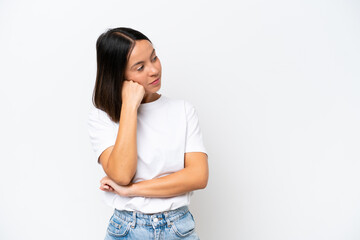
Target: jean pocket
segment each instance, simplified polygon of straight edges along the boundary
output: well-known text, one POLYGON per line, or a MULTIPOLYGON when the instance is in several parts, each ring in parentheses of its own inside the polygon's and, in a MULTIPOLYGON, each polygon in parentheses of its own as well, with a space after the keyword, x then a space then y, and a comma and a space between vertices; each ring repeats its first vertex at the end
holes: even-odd
POLYGON ((180 237, 185 237, 191 234, 195 231, 195 222, 193 217, 191 213, 189 212, 188 212, 182 216, 178 219, 173 222, 172 224, 172 228, 175 233, 180 237))
POLYGON ((129 232, 131 226, 131 222, 128 222, 120 218, 115 215, 113 215, 110 219, 107 231, 110 236, 117 237, 125 237, 129 232))

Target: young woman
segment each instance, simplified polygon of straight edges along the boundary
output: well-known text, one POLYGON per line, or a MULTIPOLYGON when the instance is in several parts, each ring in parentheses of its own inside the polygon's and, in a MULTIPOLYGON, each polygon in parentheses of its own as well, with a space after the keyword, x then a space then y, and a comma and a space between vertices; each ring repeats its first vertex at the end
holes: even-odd
POLYGON ((194 219, 188 207, 192 191, 205 188, 208 180, 208 157, 203 142, 197 114, 193 105, 185 100, 173 99, 157 93, 161 85, 161 63, 151 42, 146 36, 135 30, 128 28, 116 28, 108 30, 99 36, 96 44, 97 56, 97 74, 93 97, 94 107, 89 111, 88 127, 90 139, 99 164, 101 164, 106 175, 100 182, 100 189, 104 191, 106 203, 115 209, 110 219, 105 239, 199 239, 195 231, 195 224, 194 219))

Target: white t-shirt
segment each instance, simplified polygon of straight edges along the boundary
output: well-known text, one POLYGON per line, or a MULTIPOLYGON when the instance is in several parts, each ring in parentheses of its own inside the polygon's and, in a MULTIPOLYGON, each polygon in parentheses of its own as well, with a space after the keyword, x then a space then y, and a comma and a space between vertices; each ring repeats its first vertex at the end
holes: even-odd
MULTIPOLYGON (((153 102, 140 104, 137 117, 137 146, 138 156, 136 173, 133 182, 138 182, 164 176, 178 171, 184 168, 184 153, 189 152, 203 152, 207 154, 203 141, 198 118, 196 111, 193 105, 186 100, 174 99, 161 95, 160 98, 153 102)), ((103 192, 105 202, 110 206, 120 210, 137 211, 145 213, 154 213, 177 209, 185 205, 189 205, 192 192, 187 193, 176 197, 160 198, 136 197, 125 197, 109 192, 103 192)), ((105 112, 94 107, 89 111, 88 128, 91 143, 97 159, 105 149, 115 144, 119 125, 111 120, 105 112)))

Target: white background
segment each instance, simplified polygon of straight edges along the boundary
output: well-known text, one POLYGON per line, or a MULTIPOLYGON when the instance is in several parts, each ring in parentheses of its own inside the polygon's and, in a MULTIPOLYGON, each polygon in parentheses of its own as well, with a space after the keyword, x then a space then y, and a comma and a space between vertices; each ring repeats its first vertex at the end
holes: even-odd
POLYGON ((210 177, 207 189, 194 193, 190 207, 195 217, 197 231, 201 239, 288 240, 360 240, 360 126, 360 3, 354 0, 258 1, 254 0, 238 1, 46 1, 0 0, 0 104, 1 114, 0 137, 1 151, 0 182, 0 239, 5 240, 66 240, 79 239, 94 240, 103 239, 112 210, 102 202, 98 181, 104 175, 92 151, 87 133, 86 122, 95 80, 96 66, 95 42, 98 36, 108 28, 124 26, 139 30, 152 39, 163 67, 162 89, 158 92, 170 97, 186 99, 194 104, 198 113, 205 143, 209 153, 210 177))

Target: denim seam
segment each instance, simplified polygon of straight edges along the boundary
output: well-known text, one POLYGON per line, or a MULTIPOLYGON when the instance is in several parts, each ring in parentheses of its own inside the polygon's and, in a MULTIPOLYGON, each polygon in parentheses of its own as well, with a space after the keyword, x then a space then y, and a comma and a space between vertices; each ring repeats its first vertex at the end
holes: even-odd
POLYGON ((185 237, 191 234, 195 231, 195 228, 192 229, 192 230, 185 234, 180 233, 180 232, 176 227, 174 223, 172 226, 172 228, 175 233, 176 234, 181 237, 185 237))
POLYGON ((127 235, 130 229, 130 223, 128 223, 126 228, 124 232, 120 234, 117 234, 110 231, 108 227, 107 231, 109 234, 109 235, 117 237, 121 237, 127 235))
POLYGON ((120 229, 122 225, 115 222, 111 219, 110 222, 110 224, 114 226, 115 228, 120 229))
POLYGON ((172 222, 176 221, 180 219, 186 215, 189 211, 187 209, 187 211, 178 215, 176 215, 176 216, 172 218, 173 217, 169 217, 169 220, 172 222))

